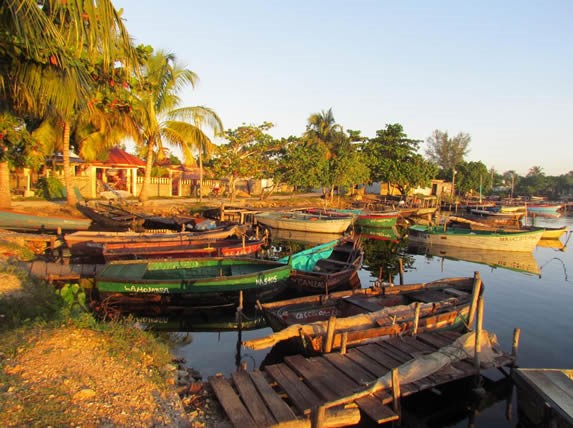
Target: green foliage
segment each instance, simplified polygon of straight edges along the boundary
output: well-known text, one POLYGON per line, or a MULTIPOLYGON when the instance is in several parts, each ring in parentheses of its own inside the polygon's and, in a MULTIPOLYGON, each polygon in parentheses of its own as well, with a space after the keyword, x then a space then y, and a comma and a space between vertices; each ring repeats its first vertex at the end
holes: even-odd
POLYGON ((41 177, 38 181, 38 187, 42 196, 46 199, 50 200, 55 199, 65 199, 66 195, 65 187, 61 181, 57 177, 51 176, 49 177, 41 177))
POLYGON ((5 112, 0 113, 0 162, 9 162, 10 165, 19 167, 27 165, 35 166, 33 161, 37 159, 36 153, 39 145, 35 139, 29 133, 23 120, 5 112))
POLYGON ((366 155, 372 181, 391 184, 395 186, 406 196, 411 188, 427 185, 437 172, 434 165, 424 160, 422 156, 417 153, 419 140, 409 139, 401 124, 387 124, 386 129, 376 131, 376 137, 369 139, 364 146, 364 151, 366 155))
POLYGON ((329 184, 325 179, 328 175, 329 167, 329 162, 326 158, 326 147, 319 145, 311 145, 300 143, 290 145, 284 160, 284 166, 286 173, 284 179, 286 183, 299 188, 310 189, 329 184))
POLYGON ((62 298, 63 303, 63 307, 70 315, 72 317, 80 315, 88 311, 86 304, 86 296, 85 291, 81 288, 79 284, 75 283, 71 284, 66 284, 56 291, 56 294, 62 298))
POLYGON ((491 176, 484 163, 480 162, 461 162, 456 167, 456 171, 457 171, 455 184, 457 193, 461 194, 474 193, 479 193, 481 188, 482 194, 488 193, 492 189, 491 176))

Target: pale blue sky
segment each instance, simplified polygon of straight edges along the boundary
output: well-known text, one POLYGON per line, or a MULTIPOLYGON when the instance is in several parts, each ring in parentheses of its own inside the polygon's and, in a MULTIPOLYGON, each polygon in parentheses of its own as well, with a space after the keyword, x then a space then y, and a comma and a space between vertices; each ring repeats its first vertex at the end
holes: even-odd
POLYGON ((182 92, 184 105, 203 105, 213 108, 221 117, 226 129, 269 121, 276 125, 270 133, 277 137, 303 134, 309 114, 332 108, 336 121, 346 129, 361 130, 363 135, 371 137, 388 123, 401 123, 409 137, 426 140, 436 128, 453 136, 461 131, 472 135, 467 161, 479 160, 501 173, 511 169, 524 176, 531 166, 541 166, 547 175, 561 175, 573 170, 573 151, 571 145, 573 124, 573 1, 485 1, 289 0, 213 0, 207 1, 179 0, 114 0, 116 8, 123 8, 128 30, 137 42, 174 53, 181 64, 196 72, 200 78, 199 87, 182 92))

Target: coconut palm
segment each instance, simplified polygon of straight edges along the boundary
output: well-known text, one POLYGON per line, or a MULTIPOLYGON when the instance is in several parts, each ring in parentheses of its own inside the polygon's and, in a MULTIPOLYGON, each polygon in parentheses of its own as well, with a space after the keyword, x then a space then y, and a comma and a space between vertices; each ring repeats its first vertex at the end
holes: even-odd
POLYGON ((341 125, 336 124, 333 114, 332 109, 319 113, 313 113, 309 118, 304 136, 308 142, 318 144, 324 146, 327 150, 327 155, 329 158, 335 156, 336 148, 346 139, 341 125))
POLYGON ((93 83, 90 74, 91 65, 98 61, 106 71, 114 68, 118 50, 122 52, 122 62, 129 67, 135 64, 136 56, 119 13, 115 10, 110 0, 75 0, 71 1, 47 0, 40 3, 33 0, 5 0, 0 9, 0 24, 9 36, 0 48, 0 54, 4 59, 0 67, 0 99, 5 106, 23 116, 55 118, 61 132, 65 179, 68 201, 71 205, 76 201, 70 187, 70 175, 69 146, 72 123, 82 109, 87 108, 87 98, 93 83))
POLYGON ((190 70, 179 66, 176 62, 175 54, 158 51, 149 57, 143 66, 142 89, 138 92, 139 98, 134 107, 134 116, 140 127, 140 135, 136 143, 143 147, 146 154, 146 164, 144 182, 139 197, 140 201, 145 202, 148 198, 148 190, 151 180, 151 172, 155 156, 159 159, 163 154, 163 147, 165 143, 180 147, 188 157, 191 153, 192 148, 198 148, 201 153, 209 150, 212 144, 211 139, 202 131, 202 126, 208 127, 216 133, 221 133, 223 128, 220 119, 213 110, 205 107, 178 107, 181 101, 178 95, 178 91, 187 85, 195 86, 198 80, 197 75, 190 70))

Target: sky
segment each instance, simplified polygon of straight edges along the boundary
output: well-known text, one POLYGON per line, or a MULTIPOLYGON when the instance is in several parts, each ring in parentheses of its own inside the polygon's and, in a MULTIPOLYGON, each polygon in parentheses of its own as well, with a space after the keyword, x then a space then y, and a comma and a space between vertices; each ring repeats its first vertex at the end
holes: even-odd
POLYGON ((182 106, 206 106, 216 110, 226 129, 271 122, 276 126, 269 132, 276 138, 303 135, 309 115, 332 109, 336 122, 346 129, 360 130, 363 136, 372 137, 388 124, 400 123, 408 137, 421 140, 420 153, 425 154, 428 139, 435 130, 446 131, 451 138, 462 131, 472 136, 466 161, 479 161, 501 173, 512 170, 524 176, 532 166, 540 166, 546 175, 561 175, 573 170, 573 1, 489 0, 464 1, 364 0, 209 0, 112 0, 115 7, 123 10, 125 24, 134 41, 175 54, 179 64, 199 74, 199 85, 181 91, 182 106))

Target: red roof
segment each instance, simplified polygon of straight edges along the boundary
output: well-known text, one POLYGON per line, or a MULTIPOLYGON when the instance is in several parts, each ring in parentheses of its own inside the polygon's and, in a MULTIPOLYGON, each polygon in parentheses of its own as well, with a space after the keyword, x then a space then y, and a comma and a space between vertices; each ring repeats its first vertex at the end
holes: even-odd
POLYGON ((104 162, 105 165, 120 166, 138 166, 145 167, 145 162, 141 159, 137 158, 136 156, 132 155, 121 149, 117 148, 114 148, 109 151, 108 159, 104 162))

